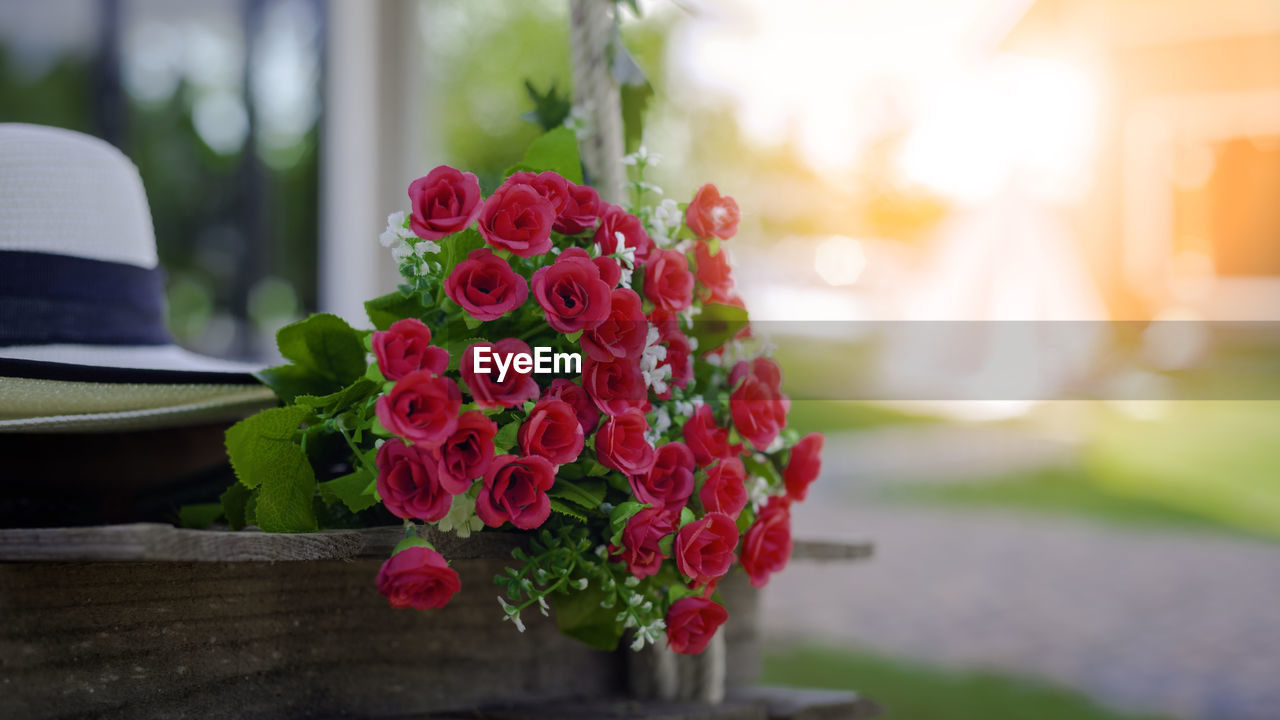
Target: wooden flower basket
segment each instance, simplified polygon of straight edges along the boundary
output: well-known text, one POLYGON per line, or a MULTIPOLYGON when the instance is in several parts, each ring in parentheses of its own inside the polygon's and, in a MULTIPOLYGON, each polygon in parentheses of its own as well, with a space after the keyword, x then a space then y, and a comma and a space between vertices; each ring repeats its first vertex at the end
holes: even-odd
MULTIPOLYGON (((732 619, 725 627, 722 681, 729 689, 727 700, 715 706, 633 702, 636 669, 630 651, 598 652, 560 634, 552 619, 526 614, 526 633, 494 620, 501 616, 491 579, 505 567, 520 535, 486 532, 462 541, 444 534, 432 540, 459 571, 465 590, 441 611, 392 610, 371 581, 402 532, 399 527, 296 535, 183 530, 155 523, 103 527, 0 530, 0 716, 7 718, 273 717, 811 717, 815 707, 826 717, 865 717, 874 707, 848 694, 747 691, 758 675, 760 654, 755 592, 737 572, 721 586, 732 619)), ((870 555, 870 545, 797 542, 795 560, 853 560, 870 555)))

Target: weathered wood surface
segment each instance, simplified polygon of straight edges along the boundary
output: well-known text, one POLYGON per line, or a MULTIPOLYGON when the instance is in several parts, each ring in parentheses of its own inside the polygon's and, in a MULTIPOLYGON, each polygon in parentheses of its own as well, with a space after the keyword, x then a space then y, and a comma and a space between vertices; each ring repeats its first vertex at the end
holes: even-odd
POLYGON ((467 708, 496 702, 618 695, 622 693, 623 655, 594 651, 559 634, 551 620, 526 612, 526 634, 503 622, 491 579, 506 563, 498 558, 455 561, 465 589, 442 611, 391 610, 373 585, 380 558, 299 563, 235 562, 2 563, 0 571, 0 718, 134 718, 379 717, 467 708))
MULTIPOLYGON (((313 533, 276 534, 253 531, 188 530, 152 522, 123 525, 59 528, 24 528, 0 529, 0 561, 156 561, 235 562, 329 560, 387 556, 404 535, 401 526, 313 533)), ((523 534, 485 531, 464 539, 428 528, 424 535, 449 559, 508 557, 511 550, 523 541, 523 534)), ((793 560, 846 561, 868 558, 872 553, 872 544, 797 540, 793 554, 793 560)))
POLYGON ((463 713, 447 713, 432 715, 430 720, 561 720, 593 719, 624 720, 861 720, 879 716, 883 710, 876 704, 851 692, 770 687, 756 687, 732 692, 721 705, 670 703, 621 699, 603 699, 483 708, 463 713))

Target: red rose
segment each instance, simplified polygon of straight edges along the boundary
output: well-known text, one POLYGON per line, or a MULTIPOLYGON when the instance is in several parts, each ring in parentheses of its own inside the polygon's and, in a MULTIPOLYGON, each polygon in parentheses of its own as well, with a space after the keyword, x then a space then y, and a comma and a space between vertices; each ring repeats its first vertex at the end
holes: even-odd
POLYGON ((391 438, 382 444, 377 453, 375 463, 379 472, 376 482, 377 491, 387 509, 395 516, 406 519, 414 518, 429 522, 440 520, 448 513, 451 503, 451 496, 442 485, 438 476, 438 460, 422 445, 407 446, 399 438, 391 438))
POLYGON ((774 497, 769 500, 745 535, 741 555, 741 563, 753 586, 760 588, 766 585, 771 573, 780 571, 787 565, 793 546, 790 525, 790 515, 787 501, 782 498, 774 497))
POLYGON ((411 203, 410 227, 418 237, 432 241, 437 241, 446 236, 463 230, 476 220, 481 208, 481 189, 475 174, 458 171, 451 167, 442 165, 432 170, 427 176, 416 179, 408 186, 408 193, 411 203))
POLYGON ((647 399, 647 390, 639 365, 638 359, 620 359, 610 362, 598 362, 589 356, 584 361, 583 385, 599 409, 609 415, 618 415, 630 409, 643 407, 647 399))
POLYGON ((666 618, 666 628, 669 648, 676 653, 691 655, 703 652, 719 628, 728 618, 727 610, 711 600, 700 597, 686 597, 674 602, 668 610, 666 618))
POLYGON ((738 457, 723 458, 715 465, 708 469, 707 478, 700 493, 700 498, 704 508, 709 512, 722 512, 736 519, 748 502, 748 495, 745 487, 746 473, 744 465, 738 457))
POLYGON ((576 247, 564 250, 552 265, 540 268, 533 275, 532 290, 536 300, 544 310, 547 322, 554 329, 565 334, 596 327, 607 318, 611 304, 611 286, 602 278, 599 266, 592 262, 585 250, 576 247))
POLYGON ((675 250, 653 250, 645 266, 645 279, 644 288, 645 296, 657 307, 672 312, 678 312, 689 307, 691 303, 694 284, 694 275, 688 270, 688 259, 685 254, 675 250))
POLYGON ((788 496, 797 501, 802 501, 806 498, 809 485, 818 477, 821 467, 821 453, 824 443, 824 436, 820 433, 810 433, 800 440, 792 449, 784 474, 784 479, 788 496))
POLYGON ((457 572, 448 566, 444 558, 435 550, 426 546, 414 545, 397 552, 383 563, 376 578, 379 593, 388 598, 390 606, 397 609, 412 608, 422 610, 443 608, 460 589, 461 585, 457 572))
POLYGON ((485 201, 479 215, 479 232, 490 245, 507 250, 520 257, 531 257, 547 253, 552 247, 550 235, 555 216, 555 210, 551 202, 531 185, 508 180, 485 201))
POLYGON ((599 461, 606 466, 620 471, 628 475, 646 474, 655 462, 655 451, 645 436, 648 427, 648 423, 643 413, 637 408, 632 408, 617 416, 609 417, 597 433, 596 446, 599 461))
POLYGON ((741 450, 741 445, 730 446, 728 430, 717 425, 710 405, 702 404, 696 408, 691 418, 683 425, 682 434, 686 443, 694 455, 698 465, 704 467, 710 464, 717 459, 737 455, 741 450))
POLYGON ((482 489, 476 501, 476 513, 488 527, 498 527, 509 520, 516 528, 528 530, 537 528, 545 522, 550 512, 550 501, 546 493, 553 486, 555 479, 555 467, 545 458, 538 456, 519 458, 513 455, 504 455, 494 458, 484 478, 482 489))
POLYGON ((615 259, 605 256, 599 256, 591 259, 599 270, 601 279, 612 289, 617 287, 621 278, 621 268, 615 259))
POLYGON ((602 203, 596 190, 589 186, 568 183, 567 202, 559 210, 553 229, 563 234, 572 235, 594 228, 602 209, 602 203))
POLYGON ((590 436, 596 430, 601 414, 589 395, 583 387, 567 379, 557 378, 552 381, 548 388, 543 391, 542 399, 552 398, 561 400, 569 404, 574 410, 585 436, 590 436))
POLYGON ((430 346, 431 330, 417 318, 407 318, 395 322, 385 331, 374 332, 371 339, 372 348, 382 374, 389 380, 398 380, 414 371, 425 369, 436 375, 443 374, 447 368, 449 359, 448 352, 442 348, 430 346))
POLYGON ((428 370, 419 370, 402 377, 388 393, 378 398, 376 406, 376 414, 383 427, 394 434, 416 443, 421 443, 434 448, 446 440, 457 428, 459 411, 461 404, 461 394, 455 382, 447 378, 435 376, 428 370))
POLYGON ((545 171, 538 173, 527 171, 519 171, 511 174, 506 180, 504 184, 525 184, 532 187, 549 202, 558 217, 569 199, 569 181, 554 171, 545 171))
POLYGON ((629 478, 631 487, 637 499, 654 507, 678 514, 694 490, 694 473, 696 466, 692 452, 681 442, 671 442, 657 449, 653 466, 646 475, 634 475, 629 478))
POLYGON ((679 322, 679 317, 677 313, 668 311, 661 308, 656 307, 649 313, 648 317, 650 324, 658 328, 662 336, 666 337, 671 333, 676 333, 681 332, 679 322))
POLYGON ((537 455, 545 458, 557 466, 572 462, 578 458, 584 446, 585 436, 574 410, 569 404, 560 400, 545 397, 537 402, 518 432, 518 443, 527 455, 537 455))
POLYGON ((622 358, 640 358, 647 341, 648 322, 642 308, 642 299, 633 289, 619 288, 612 291, 610 311, 604 322, 592 329, 585 331, 581 338, 581 346, 591 358, 601 362, 607 362, 622 358))
POLYGON ((790 401, 780 390, 781 376, 776 364, 765 358, 757 358, 751 366, 741 361, 730 374, 730 383, 741 381, 730 396, 730 409, 734 425, 740 435, 748 440, 758 450, 765 450, 774 440, 785 426, 790 401))
POLYGON ((481 248, 471 251, 466 259, 456 265, 445 282, 446 295, 476 319, 486 321, 497 319, 507 312, 517 308, 527 299, 529 293, 528 284, 522 276, 512 270, 506 260, 497 256, 488 248, 481 248))
POLYGON ((715 185, 706 183, 697 191, 686 212, 686 224, 698 237, 707 238, 714 236, 724 240, 731 238, 737 232, 740 216, 738 205, 733 198, 720 195, 715 185))
POLYGON ((471 345, 464 351, 459 369, 463 381, 472 395, 477 405, 482 408, 514 407, 539 395, 538 383, 532 378, 532 372, 520 373, 516 371, 514 355, 521 354, 532 355, 531 347, 517 338, 506 338, 495 343, 483 341, 471 345), (485 354, 487 372, 476 373, 475 368, 475 353, 480 346, 489 349, 485 354), (507 368, 505 376, 500 382, 499 359, 507 368))
POLYGON ((470 489, 474 479, 484 475, 494 455, 493 439, 497 432, 497 425, 480 411, 470 410, 460 416, 457 429, 445 442, 440 449, 440 482, 449 493, 455 495, 463 493, 470 489))
POLYGON ((622 557, 632 575, 642 578, 656 574, 660 569, 664 557, 659 546, 660 541, 675 530, 671 516, 660 508, 645 508, 629 518, 622 534, 622 557))
POLYGON ((680 571, 698 586, 715 581, 727 573, 734 560, 734 551, 739 539, 739 532, 735 522, 730 516, 719 512, 709 512, 706 516, 680 528, 675 541, 675 560, 680 571))
POLYGON ((609 204, 605 208, 601 215, 601 223, 594 236, 594 240, 604 255, 611 255, 618 251, 618 233, 622 235, 625 240, 626 247, 634 249, 637 266, 645 264, 654 248, 653 241, 645 231, 643 225, 639 219, 618 206, 609 204))
POLYGON ((733 297, 734 283, 726 252, 722 249, 716 255, 711 255, 709 245, 699 240, 695 247, 696 276, 698 281, 704 288, 702 295, 704 302, 730 304, 733 297))

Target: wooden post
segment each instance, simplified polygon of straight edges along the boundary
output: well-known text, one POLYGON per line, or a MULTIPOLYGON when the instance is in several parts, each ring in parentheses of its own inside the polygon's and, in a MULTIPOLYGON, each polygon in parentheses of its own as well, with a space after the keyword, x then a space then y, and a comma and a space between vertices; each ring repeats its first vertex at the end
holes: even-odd
POLYGON ((580 139, 580 152, 587 176, 587 182, 596 188, 602 198, 611 203, 621 203, 625 196, 625 174, 621 160, 624 147, 619 87, 611 72, 612 54, 610 46, 615 37, 615 3, 611 0, 569 0, 572 75, 575 107, 584 114, 586 133, 580 139))

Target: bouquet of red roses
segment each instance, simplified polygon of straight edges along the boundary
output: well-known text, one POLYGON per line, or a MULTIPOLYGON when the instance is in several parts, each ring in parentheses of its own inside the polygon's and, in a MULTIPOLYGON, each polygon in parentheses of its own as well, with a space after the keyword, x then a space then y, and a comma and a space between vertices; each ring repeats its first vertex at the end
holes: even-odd
POLYGON ((721 244, 735 235, 740 215, 735 201, 705 184, 686 207, 669 200, 644 204, 661 192, 644 179, 655 158, 642 151, 629 157, 632 207, 607 204, 583 183, 573 135, 564 129, 546 134, 486 199, 475 176, 443 165, 409 184, 410 212, 393 214, 381 239, 398 261, 404 282, 395 293, 365 303, 374 332, 356 331, 334 315, 316 315, 279 331, 279 349, 290 362, 259 375, 287 404, 249 418, 227 431, 228 452, 239 480, 222 498, 228 524, 289 532, 368 524, 387 512, 405 521, 406 536, 377 574, 377 586, 395 608, 441 608, 460 588, 458 575, 418 531, 424 524, 465 537, 484 528, 512 528, 532 534, 498 582, 502 617, 523 631, 522 612, 554 605, 560 629, 597 647, 613 648, 628 629, 637 650, 665 633, 671 650, 700 653, 728 615, 714 589, 736 561, 759 587, 786 564, 791 550, 790 509, 818 475, 822 436, 797 437, 785 427, 789 406, 778 367, 752 336, 721 244))

